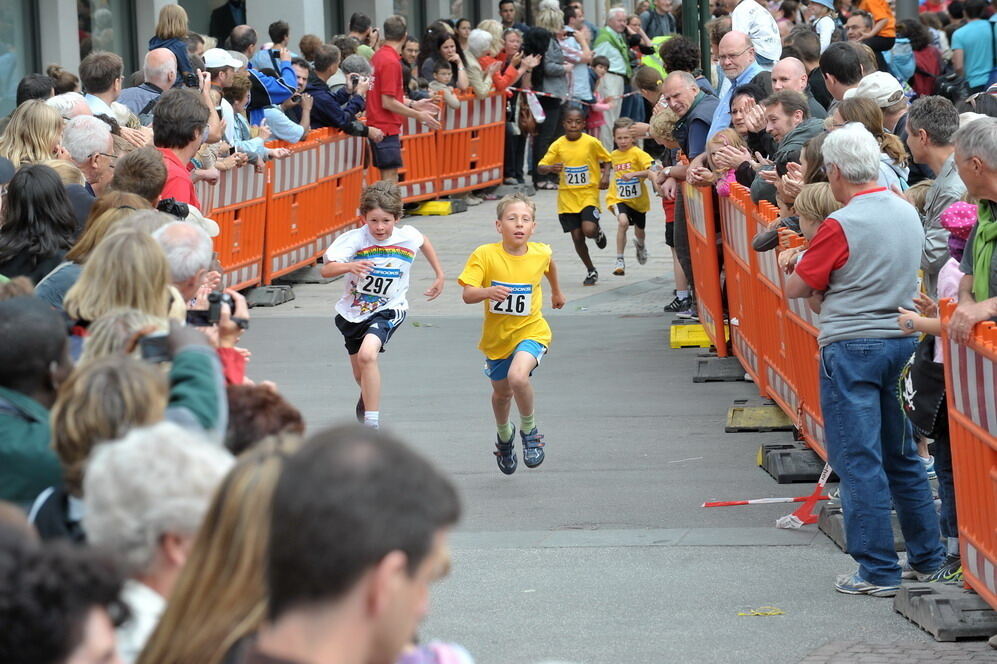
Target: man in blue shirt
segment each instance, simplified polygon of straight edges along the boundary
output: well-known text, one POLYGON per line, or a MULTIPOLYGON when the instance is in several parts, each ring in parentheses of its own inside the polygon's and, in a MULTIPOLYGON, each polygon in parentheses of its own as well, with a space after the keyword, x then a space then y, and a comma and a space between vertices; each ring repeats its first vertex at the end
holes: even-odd
POLYGON ((952 49, 952 64, 956 71, 966 79, 972 94, 986 89, 994 62, 995 39, 989 22, 981 18, 987 5, 986 0, 967 0, 964 9, 968 22, 953 34, 951 45, 952 49))
MULTIPOLYGON (((731 82, 716 108, 707 138, 707 140, 721 130, 729 127, 731 122, 730 109, 730 97, 733 91, 740 86, 751 82, 758 76, 766 72, 756 61, 755 52, 750 38, 744 33, 731 31, 721 39, 718 50, 718 60, 723 70, 725 77, 731 82)), ((765 88, 770 89, 772 84, 768 84, 765 88)))
MULTIPOLYGON (((365 109, 365 95, 370 85, 369 79, 357 77, 347 81, 347 85, 333 92, 329 88, 327 82, 336 71, 338 66, 339 53, 335 46, 324 44, 316 49, 313 70, 309 72, 304 92, 311 95, 313 101, 310 116, 310 128, 334 127, 352 135, 368 137, 375 142, 379 142, 384 135, 379 129, 365 125, 354 117, 365 109)), ((299 109, 292 109, 291 114, 292 119, 300 120, 301 114, 299 109)), ((302 68, 305 63, 300 60, 296 66, 302 68)))

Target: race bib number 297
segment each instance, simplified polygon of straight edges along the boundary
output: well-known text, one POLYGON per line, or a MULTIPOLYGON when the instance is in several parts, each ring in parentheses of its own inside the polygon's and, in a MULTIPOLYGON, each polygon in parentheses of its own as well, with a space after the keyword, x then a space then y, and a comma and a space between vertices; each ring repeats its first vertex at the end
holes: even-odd
POLYGON ((496 285, 505 286, 511 290, 507 298, 501 302, 489 301, 489 308, 492 313, 505 315, 522 316, 526 316, 530 315, 532 304, 533 284, 523 284, 507 283, 496 281, 492 281, 492 285, 496 285))
POLYGON ((386 298, 390 297, 394 286, 400 277, 400 270, 387 268, 375 268, 371 272, 364 276, 357 278, 357 292, 364 295, 386 298))

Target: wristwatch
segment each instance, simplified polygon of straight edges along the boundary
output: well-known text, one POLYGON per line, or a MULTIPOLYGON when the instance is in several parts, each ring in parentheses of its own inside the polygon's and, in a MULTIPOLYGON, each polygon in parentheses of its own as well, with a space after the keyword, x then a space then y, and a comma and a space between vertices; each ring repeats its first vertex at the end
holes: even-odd
POLYGON ((671 177, 672 166, 668 166, 663 171, 666 178, 666 179, 671 177))

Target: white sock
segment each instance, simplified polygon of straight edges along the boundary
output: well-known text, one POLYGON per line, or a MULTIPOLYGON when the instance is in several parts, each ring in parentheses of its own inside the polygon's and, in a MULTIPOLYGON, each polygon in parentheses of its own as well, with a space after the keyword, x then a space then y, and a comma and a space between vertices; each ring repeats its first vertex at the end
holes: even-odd
POLYGON ((687 290, 677 290, 676 293, 677 297, 681 299, 687 299, 689 296, 689 291, 687 290))
POLYGON ((379 429, 379 411, 365 411, 364 416, 364 423, 365 425, 375 429, 379 429))
POLYGON ((923 462, 921 463, 927 464, 931 462, 932 458, 931 456, 925 457, 918 455, 918 458, 923 462))
POLYGON ((956 557, 960 556, 959 541, 959 537, 948 537, 946 543, 947 555, 956 557))

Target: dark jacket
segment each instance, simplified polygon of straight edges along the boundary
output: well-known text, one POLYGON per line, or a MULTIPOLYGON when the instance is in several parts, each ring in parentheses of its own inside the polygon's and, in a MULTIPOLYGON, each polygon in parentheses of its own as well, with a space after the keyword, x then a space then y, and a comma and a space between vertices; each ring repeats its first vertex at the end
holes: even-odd
MULTIPOLYGON (((177 59, 177 77, 173 87, 180 87, 184 85, 183 80, 185 74, 191 74, 195 73, 189 58, 186 41, 174 38, 165 40, 154 36, 150 39, 148 48, 150 51, 158 48, 164 48, 171 51, 177 59)), ((134 113, 138 116, 138 111, 134 113)))
POLYGON ((33 284, 37 283, 62 262, 66 250, 62 250, 54 254, 43 256, 38 256, 26 253, 19 254, 6 261, 0 261, 0 274, 9 278, 24 276, 30 279, 33 284))
POLYGON ((50 443, 49 410, 30 397, 19 392, 0 387, 0 499, 16 503, 27 509, 39 494, 47 488, 59 483, 61 479, 61 468, 50 443))
POLYGON ((71 504, 72 499, 61 484, 48 488, 38 496, 29 514, 29 520, 36 529, 42 540, 68 540, 74 543, 82 544, 86 542, 86 536, 82 526, 82 510, 74 509, 71 504))
MULTIPOLYGON (((341 130, 348 134, 358 136, 368 136, 368 128, 354 117, 365 110, 365 99, 359 95, 348 93, 345 87, 341 87, 334 91, 330 90, 326 82, 311 72, 304 91, 313 97, 313 105, 311 113, 311 127, 315 129, 331 127, 341 130)), ((296 121, 300 121, 301 115, 300 107, 295 107, 289 115, 296 121)))
MULTIPOLYGON (((824 131, 823 121, 816 118, 808 118, 786 135, 776 148, 771 159, 775 166, 782 165, 791 162, 799 162, 799 156, 807 141, 824 131)), ((768 200, 775 205, 776 191, 774 186, 764 181, 759 173, 752 184, 751 189, 752 200, 756 203, 761 200, 768 200)))
POLYGON ((252 126, 258 126, 264 118, 264 108, 273 105, 279 105, 288 99, 296 92, 297 84, 297 78, 290 62, 280 61, 279 78, 275 78, 261 72, 250 65, 247 70, 251 81, 250 96, 250 101, 247 107, 247 115, 252 126))
POLYGON ((209 35, 218 39, 218 47, 225 48, 224 42, 225 42, 236 25, 243 24, 246 22, 246 12, 244 3, 240 8, 235 9, 227 2, 214 10, 211 14, 209 26, 209 35), (233 12, 239 13, 234 17, 233 12))
POLYGON ((699 155, 704 150, 700 144, 705 145, 705 140, 711 126, 714 113, 719 102, 718 97, 701 92, 693 106, 675 125, 674 136, 685 154, 691 159, 699 155))

